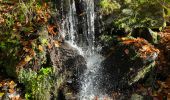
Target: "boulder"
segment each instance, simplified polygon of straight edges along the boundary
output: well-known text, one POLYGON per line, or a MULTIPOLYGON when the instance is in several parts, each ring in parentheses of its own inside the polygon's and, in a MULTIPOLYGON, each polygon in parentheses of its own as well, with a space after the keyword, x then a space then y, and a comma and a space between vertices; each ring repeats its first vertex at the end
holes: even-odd
POLYGON ((71 88, 69 90, 71 89, 72 91, 77 92, 78 92, 78 91, 80 87, 80 77, 84 72, 86 68, 86 61, 84 57, 78 53, 78 51, 74 48, 69 45, 69 43, 66 43, 66 42, 62 44, 61 47, 58 48, 59 62, 63 63, 62 64, 60 69, 61 73, 65 73, 66 75, 66 82, 67 88, 71 88))
POLYGON ((106 59, 102 62, 102 67, 103 65, 102 71, 103 77, 101 83, 103 87, 106 91, 111 91, 128 87, 137 82, 141 79, 154 67, 155 63, 155 61, 160 51, 155 48, 145 40, 140 38, 121 38, 121 42, 114 47, 114 50, 107 55, 106 59))

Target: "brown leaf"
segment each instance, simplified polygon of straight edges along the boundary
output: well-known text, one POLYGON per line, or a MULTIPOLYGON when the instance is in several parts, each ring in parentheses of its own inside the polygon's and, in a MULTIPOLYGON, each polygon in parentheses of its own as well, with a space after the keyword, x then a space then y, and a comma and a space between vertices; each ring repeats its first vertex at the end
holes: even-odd
POLYGON ((34 57, 36 54, 34 50, 32 49, 31 50, 30 48, 29 55, 34 57))
POLYGON ((47 28, 49 33, 52 35, 56 35, 58 33, 54 32, 54 28, 57 28, 55 26, 51 25, 50 24, 47 28))
POLYGON ((48 45, 48 49, 51 49, 52 47, 52 45, 48 43, 47 47, 48 45))
POLYGON ((54 41, 55 47, 60 47, 60 45, 59 41, 54 41))

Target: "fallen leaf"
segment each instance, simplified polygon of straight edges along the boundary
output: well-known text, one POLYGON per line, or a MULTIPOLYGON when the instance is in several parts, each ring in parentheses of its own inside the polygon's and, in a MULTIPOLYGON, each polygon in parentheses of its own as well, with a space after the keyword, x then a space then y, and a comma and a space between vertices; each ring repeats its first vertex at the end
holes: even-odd
POLYGON ((43 52, 44 51, 42 46, 40 44, 38 47, 39 51, 43 52))
POLYGON ((32 49, 29 50, 29 55, 33 57, 36 55, 35 51, 32 49))
POLYGON ((9 89, 9 93, 11 93, 11 94, 15 92, 15 90, 13 89, 9 89))
POLYGON ((27 62, 29 62, 32 58, 28 55, 27 55, 24 60, 27 62))
POLYGON ((49 42, 47 46, 48 46, 48 49, 51 49, 52 47, 52 46, 49 42))
POLYGON ((54 29, 57 27, 50 25, 47 27, 49 33, 52 35, 56 35, 58 33, 54 32, 54 29))
POLYGON ((13 82, 15 81, 11 81, 9 84, 9 88, 12 89, 14 89, 16 84, 13 82))
POLYGON ((60 47, 60 45, 59 41, 54 41, 55 47, 60 47))

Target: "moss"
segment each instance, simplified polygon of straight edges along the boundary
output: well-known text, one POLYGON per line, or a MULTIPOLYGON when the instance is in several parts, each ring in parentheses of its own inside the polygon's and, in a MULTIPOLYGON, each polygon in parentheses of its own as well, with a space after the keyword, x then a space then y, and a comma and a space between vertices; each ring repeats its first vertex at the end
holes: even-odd
POLYGON ((129 80, 128 84, 131 85, 136 82, 140 79, 144 78, 147 73, 155 66, 155 61, 151 63, 150 64, 145 66, 140 70, 138 71, 137 75, 131 78, 131 80, 129 80))
POLYGON ((111 0, 102 0, 100 3, 101 9, 101 13, 105 15, 111 14, 114 10, 120 9, 120 4, 115 1, 111 0))
POLYGON ((52 69, 50 68, 41 68, 40 71, 36 72, 31 70, 26 70, 22 69, 19 74, 19 79, 20 83, 23 83, 24 84, 26 89, 25 92, 26 92, 25 94, 25 98, 28 100, 32 99, 37 100, 49 100, 50 98, 50 91, 52 87, 52 69))

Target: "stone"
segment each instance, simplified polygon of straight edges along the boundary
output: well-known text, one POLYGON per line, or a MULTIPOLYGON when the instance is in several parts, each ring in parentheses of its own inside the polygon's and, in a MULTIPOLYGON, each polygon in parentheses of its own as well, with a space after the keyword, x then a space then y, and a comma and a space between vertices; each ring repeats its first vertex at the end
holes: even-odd
POLYGON ((66 83, 64 84, 68 85, 66 86, 75 92, 78 92, 80 87, 80 77, 84 72, 86 68, 86 62, 85 58, 81 55, 80 55, 76 49, 72 47, 67 43, 66 42, 62 44, 61 47, 58 48, 59 62, 63 63, 62 64, 60 69, 60 73, 62 73, 66 74, 66 83))
POLYGON ((141 79, 144 78, 147 73, 154 67, 155 61, 160 51, 155 48, 145 40, 140 38, 122 38, 121 42, 114 47, 113 51, 109 53, 106 57, 106 58, 102 63, 102 67, 103 65, 102 71, 103 77, 101 83, 104 88, 106 91, 110 91, 117 90, 130 87, 133 84, 137 82, 141 79))

